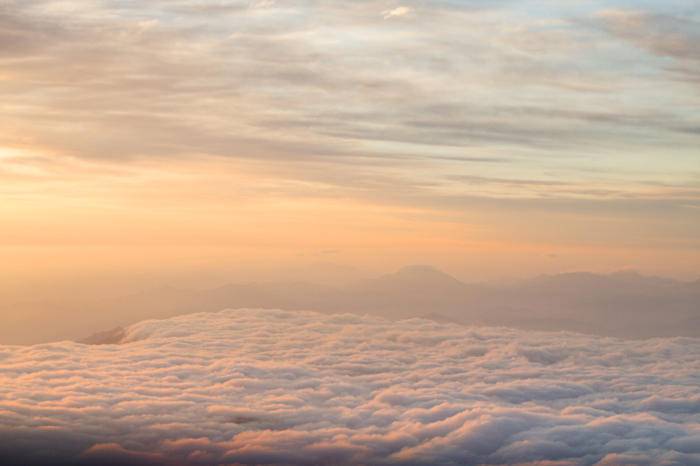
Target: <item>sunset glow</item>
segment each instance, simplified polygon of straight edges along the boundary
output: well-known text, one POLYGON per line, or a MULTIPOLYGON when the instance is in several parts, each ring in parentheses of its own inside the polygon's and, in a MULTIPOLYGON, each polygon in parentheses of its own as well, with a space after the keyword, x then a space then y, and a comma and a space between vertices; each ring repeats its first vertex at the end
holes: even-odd
POLYGON ((700 4, 695 0, 0 0, 0 466, 449 465, 597 466, 700 465, 700 95, 700 4))

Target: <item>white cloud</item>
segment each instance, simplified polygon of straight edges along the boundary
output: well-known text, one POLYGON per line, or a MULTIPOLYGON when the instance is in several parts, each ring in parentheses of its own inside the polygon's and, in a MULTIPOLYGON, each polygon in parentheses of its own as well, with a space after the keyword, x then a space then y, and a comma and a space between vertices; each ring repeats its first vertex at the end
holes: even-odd
POLYGON ((228 310, 139 323, 128 328, 121 345, 90 346, 64 342, 25 347, 0 346, 0 461, 27 464, 52 464, 61 461, 83 464, 333 464, 383 463, 428 464, 700 464, 700 384, 700 340, 682 338, 627 341, 564 333, 538 333, 499 328, 470 328, 416 319, 396 323, 370 317, 262 310, 228 310))
POLYGON ((413 12, 412 8, 404 6, 400 6, 393 9, 383 11, 382 14, 384 19, 390 19, 390 18, 406 16, 413 12))
POLYGON ((276 4, 275 0, 259 0, 251 2, 250 7, 252 9, 265 9, 274 7, 276 4))

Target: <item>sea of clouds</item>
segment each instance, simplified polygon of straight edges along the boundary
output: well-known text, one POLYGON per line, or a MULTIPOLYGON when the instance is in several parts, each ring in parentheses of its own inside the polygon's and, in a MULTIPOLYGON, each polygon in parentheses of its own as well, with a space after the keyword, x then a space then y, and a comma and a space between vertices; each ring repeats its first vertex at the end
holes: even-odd
POLYGON ((1 464, 170 465, 256 464, 454 464, 593 465, 700 464, 700 340, 684 338, 629 341, 567 333, 541 333, 499 328, 471 328, 416 319, 396 323, 364 316, 245 309, 188 315, 160 321, 146 321, 127 328, 121 344, 97 346, 63 342, 26 347, 0 346, 0 460, 1 464))

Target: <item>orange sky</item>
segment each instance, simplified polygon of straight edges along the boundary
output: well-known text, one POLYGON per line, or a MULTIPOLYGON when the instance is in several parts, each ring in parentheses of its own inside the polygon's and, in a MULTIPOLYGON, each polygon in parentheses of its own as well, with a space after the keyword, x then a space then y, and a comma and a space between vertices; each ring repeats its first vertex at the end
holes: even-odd
POLYGON ((17 175, 2 187, 5 196, 13 200, 0 205, 4 228, 0 232, 0 242, 4 259, 0 269, 8 276, 34 277, 119 272, 131 269, 153 273, 192 268, 235 268, 243 265, 263 270, 320 262, 334 262, 374 271, 386 271, 409 263, 432 263, 469 280, 527 276, 539 273, 582 269, 604 271, 633 268, 652 273, 693 277, 699 259, 690 237, 685 245, 661 219, 619 215, 614 212, 581 212, 533 206, 519 200, 473 202, 465 206, 440 206, 437 200, 413 205, 402 200, 373 198, 370 194, 353 196, 333 186, 287 178, 284 173, 262 172, 255 166, 217 159, 184 160, 173 163, 164 161, 131 164, 126 167, 75 160, 55 162, 26 155, 6 157, 5 162, 17 175))
POLYGON ((646 5, 650 10, 631 10, 625 5, 560 5, 552 9, 480 6, 468 9, 440 5, 395 9, 386 2, 331 3, 285 6, 259 1, 217 15, 160 1, 135 4, 85 1, 75 2, 12 2, 1 19, 2 34, 14 45, 0 56, 0 253, 0 271, 7 280, 148 270, 154 273, 207 269, 279 270, 303 264, 330 262, 383 272, 410 263, 431 263, 469 281, 573 270, 611 271, 630 267, 648 273, 695 278, 700 266, 700 174, 698 167, 697 61, 691 50, 698 32, 676 17, 676 2, 646 5), (665 41, 666 22, 675 20, 673 41, 665 41))

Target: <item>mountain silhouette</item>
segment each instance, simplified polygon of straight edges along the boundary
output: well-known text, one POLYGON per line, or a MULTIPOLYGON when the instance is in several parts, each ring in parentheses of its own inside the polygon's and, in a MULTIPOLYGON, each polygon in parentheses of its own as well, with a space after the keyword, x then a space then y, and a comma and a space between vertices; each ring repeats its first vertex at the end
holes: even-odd
MULTIPOLYGON (((579 272, 545 275, 511 284, 479 284, 465 283, 442 271, 427 265, 412 265, 391 273, 341 286, 322 285, 308 282, 264 282, 234 283, 214 288, 195 291, 164 287, 90 304, 83 302, 62 308, 55 303, 52 310, 66 317, 66 322, 81 322, 81 326, 69 334, 70 329, 52 329, 52 337, 78 338, 105 328, 113 328, 149 318, 165 318, 184 313, 214 311, 226 308, 278 308, 292 310, 312 310, 330 313, 349 312, 376 315, 391 319, 419 317, 468 325, 490 325, 542 330, 563 330, 632 338, 679 336, 700 337, 700 281, 683 282, 661 277, 650 277, 631 271, 602 274, 579 272)), ((0 333, 11 335, 12 329, 10 325, 0 333)), ((29 325, 18 316, 17 325, 29 325)), ((27 314, 27 319, 39 314, 27 314)))
POLYGON ((364 281, 361 285, 366 289, 370 289, 392 291, 399 289, 399 291, 404 292, 415 290, 442 292, 466 292, 469 288, 467 285, 448 274, 428 265, 412 265, 404 267, 393 273, 387 274, 377 278, 364 281))

